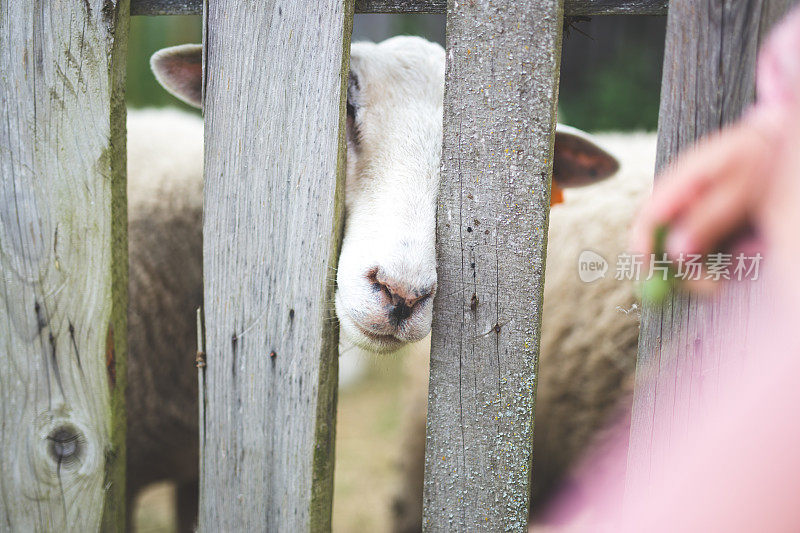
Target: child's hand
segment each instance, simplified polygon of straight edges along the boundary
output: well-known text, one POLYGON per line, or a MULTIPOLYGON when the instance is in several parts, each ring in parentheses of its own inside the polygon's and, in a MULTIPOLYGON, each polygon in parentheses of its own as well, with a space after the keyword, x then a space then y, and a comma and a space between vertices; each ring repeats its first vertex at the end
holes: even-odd
POLYGON ((716 251, 715 247, 751 223, 760 210, 771 181, 772 164, 777 143, 770 135, 771 128, 754 121, 744 121, 704 141, 677 159, 656 183, 654 193, 643 207, 633 227, 632 244, 634 249, 643 253, 653 253, 653 235, 659 226, 669 227, 665 248, 669 256, 676 257, 680 254, 706 253, 716 251))

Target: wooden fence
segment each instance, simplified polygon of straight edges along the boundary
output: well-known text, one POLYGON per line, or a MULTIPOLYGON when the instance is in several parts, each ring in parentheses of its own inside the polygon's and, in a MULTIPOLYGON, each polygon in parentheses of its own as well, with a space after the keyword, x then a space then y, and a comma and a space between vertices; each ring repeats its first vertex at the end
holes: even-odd
MULTIPOLYGON (((127 267, 123 82, 129 15, 203 13, 205 34, 205 347, 208 362, 201 375, 201 531, 330 529, 337 367, 337 333, 329 317, 341 225, 345 83, 353 12, 447 12, 447 59, 442 180, 437 228, 440 288, 434 311, 424 517, 428 531, 524 530, 527 523, 536 379, 555 114, 564 16, 667 13, 667 0, 524 0, 512 1, 376 0, 211 1, 187 0, 81 0, 39 2, 0 0, 0 310, 0 530, 122 530, 124 522, 124 410, 127 267), (463 233, 474 219, 489 231, 463 233), (292 79, 292 91, 252 90, 283 85, 292 79), (269 265, 266 274, 256 275, 247 265, 269 265)), ((754 60, 758 39, 792 1, 673 0, 670 5, 659 136, 659 164, 672 157, 677 148, 734 118, 753 96, 754 60)), ((642 366, 658 360, 667 340, 714 339, 715 326, 694 300, 673 299, 665 309, 645 309, 640 346, 642 366)), ((653 408, 676 390, 638 389, 631 442, 639 450, 648 448, 653 408)), ((678 387, 692 384, 678 363, 659 367, 659 376, 678 387)), ((746 309, 750 294, 727 294, 716 304, 746 309)))

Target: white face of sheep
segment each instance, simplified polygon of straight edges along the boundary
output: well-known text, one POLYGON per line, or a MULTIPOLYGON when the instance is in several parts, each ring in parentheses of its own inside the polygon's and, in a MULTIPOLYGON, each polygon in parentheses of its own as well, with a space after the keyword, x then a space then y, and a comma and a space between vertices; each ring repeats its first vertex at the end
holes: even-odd
POLYGON ((430 330, 433 298, 436 288, 435 235, 436 196, 438 187, 442 129, 442 106, 444 83, 444 51, 440 46, 415 37, 397 37, 378 44, 357 43, 352 46, 347 105, 347 130, 346 225, 337 278, 336 308, 342 331, 355 344, 372 351, 390 351, 425 337, 430 330))
MULTIPOLYGON (((441 46, 415 37, 395 37, 379 44, 357 43, 352 46, 347 101, 347 153, 345 234, 337 270, 336 309, 342 332, 352 343, 372 352, 389 352, 426 337, 431 327, 433 298, 436 291, 435 222, 441 150, 445 55, 441 46)), ((617 169, 617 162, 577 129, 558 126, 554 159, 554 187, 584 185, 612 175, 617 169)), ((160 51, 153 56, 151 64, 158 80, 172 93, 188 103, 199 106, 201 90, 201 50, 199 45, 184 45, 160 51)))

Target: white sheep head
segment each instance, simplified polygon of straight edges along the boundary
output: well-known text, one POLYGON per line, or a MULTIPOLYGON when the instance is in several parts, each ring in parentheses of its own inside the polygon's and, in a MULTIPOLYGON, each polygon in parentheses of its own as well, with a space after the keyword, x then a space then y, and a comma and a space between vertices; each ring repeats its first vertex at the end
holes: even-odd
MULTIPOLYGON (((337 271, 336 309, 343 335, 352 343, 373 353, 391 352, 427 336, 431 327, 433 298, 436 290, 435 226, 441 155, 445 54, 441 46, 417 37, 402 36, 378 43, 353 43, 351 53, 347 100, 347 152, 345 233, 337 271)), ((582 131, 559 125, 556 137, 554 163, 554 188, 584 185, 612 176, 618 168, 617 161, 599 147, 582 131)), ((201 100, 201 45, 182 45, 158 51, 152 58, 151 65, 158 81, 170 92, 185 102, 199 107, 201 100)))

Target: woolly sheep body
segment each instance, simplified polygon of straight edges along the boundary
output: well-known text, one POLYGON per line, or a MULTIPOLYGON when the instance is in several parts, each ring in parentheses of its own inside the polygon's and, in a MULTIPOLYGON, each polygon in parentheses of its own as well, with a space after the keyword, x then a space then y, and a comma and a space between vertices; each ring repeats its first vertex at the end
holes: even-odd
MULTIPOLYGON (((532 497, 535 507, 546 500, 570 466, 590 444, 605 420, 618 408, 629 409, 625 403, 632 391, 639 322, 638 306, 633 282, 615 280, 617 256, 626 249, 628 227, 641 201, 651 188, 655 157, 655 134, 596 134, 595 140, 621 161, 621 169, 615 177, 587 187, 566 190, 564 203, 551 208, 545 281, 544 304, 535 422, 532 497), (583 283, 578 276, 578 257, 583 250, 592 250, 605 258, 610 265, 605 277, 590 283, 583 283)), ((424 461, 428 350, 417 349, 405 361, 406 380, 403 451, 401 457, 402 480, 395 503, 395 532, 420 531, 424 461)))
MULTIPOLYGON (((175 480, 178 490, 179 520, 191 521, 196 505, 198 450, 197 374, 193 363, 196 355, 195 311, 202 302, 202 202, 203 123, 198 116, 173 110, 147 110, 128 112, 128 202, 130 274, 128 319, 129 325, 128 385, 126 395, 128 414, 127 450, 127 493, 130 502, 146 484, 165 479, 175 480)), ((179 523, 180 531, 190 530, 192 523, 179 523)))

